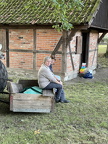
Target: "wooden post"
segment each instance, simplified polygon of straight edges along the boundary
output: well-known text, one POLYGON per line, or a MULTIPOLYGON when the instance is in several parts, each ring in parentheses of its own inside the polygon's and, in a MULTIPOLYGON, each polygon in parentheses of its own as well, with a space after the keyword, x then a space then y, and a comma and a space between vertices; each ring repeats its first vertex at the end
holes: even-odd
POLYGON ((67 31, 63 31, 63 36, 62 49, 62 73, 64 74, 66 72, 67 64, 67 31))
POLYGON ((69 51, 70 55, 71 63, 73 70, 75 70, 74 64, 72 56, 72 53, 71 48, 69 43, 69 51))
POLYGON ((34 27, 33 32, 33 70, 36 70, 36 51, 35 53, 36 49, 36 29, 34 27))
POLYGON ((9 58, 9 29, 6 29, 6 65, 8 68, 10 63, 9 58))
POLYGON ((108 58, 108 39, 107 41, 107 47, 105 55, 106 58, 108 58))
POLYGON ((63 39, 61 35, 59 42, 58 40, 58 42, 51 55, 55 55, 58 51, 63 41, 63 39))
POLYGON ((107 33, 108 32, 105 32, 99 37, 98 42, 99 44, 102 39, 107 33))

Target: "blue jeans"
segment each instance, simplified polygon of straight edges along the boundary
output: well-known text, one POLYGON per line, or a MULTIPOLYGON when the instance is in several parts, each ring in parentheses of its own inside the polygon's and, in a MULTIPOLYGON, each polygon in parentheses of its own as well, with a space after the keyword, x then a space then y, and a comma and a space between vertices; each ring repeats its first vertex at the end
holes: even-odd
POLYGON ((44 88, 42 89, 45 90, 52 90, 54 87, 56 89, 55 96, 55 100, 56 102, 60 101, 64 101, 65 100, 65 96, 64 91, 61 84, 53 83, 55 82, 51 82, 44 88))

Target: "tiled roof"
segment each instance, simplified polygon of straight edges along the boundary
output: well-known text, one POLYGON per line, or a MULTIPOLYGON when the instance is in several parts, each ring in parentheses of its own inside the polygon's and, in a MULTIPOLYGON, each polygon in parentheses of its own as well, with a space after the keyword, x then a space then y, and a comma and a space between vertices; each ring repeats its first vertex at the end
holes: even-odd
MULTIPOLYGON (((42 3, 40 3, 35 0, 34 0, 34 4, 37 5, 37 9, 33 9, 33 7, 28 7, 26 6, 27 4, 30 0, 2 0, 0 2, 0 24, 49 24, 60 23, 59 19, 58 17, 53 15, 53 10, 51 7, 51 5, 50 0, 49 0, 49 4, 46 6, 47 5, 42 5, 42 3), (5 3, 3 2, 5 1, 5 3)), ((77 11, 76 8, 73 12, 70 8, 68 17, 70 22, 74 24, 84 23, 88 23, 92 19, 94 14, 99 6, 101 0, 82 0, 84 4, 84 7, 82 11, 77 11)))

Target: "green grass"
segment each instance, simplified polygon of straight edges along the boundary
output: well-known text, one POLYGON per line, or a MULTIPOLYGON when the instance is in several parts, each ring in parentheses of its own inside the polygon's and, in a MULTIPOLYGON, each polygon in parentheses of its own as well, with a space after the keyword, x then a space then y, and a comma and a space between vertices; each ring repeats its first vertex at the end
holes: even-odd
MULTIPOLYGON (((108 90, 108 84, 99 82, 97 83, 75 84, 69 85, 65 85, 65 91, 68 98, 71 102, 67 104, 63 104, 59 103, 55 105, 55 107, 54 112, 48 114, 30 113, 14 113, 9 111, 9 106, 6 104, 0 103, 0 142, 3 144, 58 144, 107 144, 108 140, 108 100, 107 96, 108 90), (39 134, 38 132, 39 129, 39 134)), ((7 97, 6 95, 5 98, 7 97)))
POLYGON ((99 54, 98 57, 98 64, 99 64, 103 67, 108 67, 108 59, 107 57, 106 59, 104 54, 99 54))
POLYGON ((107 45, 98 45, 98 54, 106 53, 106 51, 107 45))
MULTIPOLYGON (((9 105, 0 102, 0 140, 1 144, 108 144, 108 85, 107 81, 101 81, 99 82, 80 83, 70 84, 64 83, 64 87, 66 95, 66 96, 71 102, 67 104, 63 104, 59 103, 55 104, 54 112, 46 114, 40 113, 15 113, 10 111, 9 109, 9 105)), ((102 55, 99 59, 102 65, 104 65, 108 66, 107 63, 108 59, 105 59, 102 55)), ((8 100, 8 95, 6 95, 0 94, 0 97, 5 99, 8 100)), ((16 79, 14 76, 13 80, 16 81, 16 79)))

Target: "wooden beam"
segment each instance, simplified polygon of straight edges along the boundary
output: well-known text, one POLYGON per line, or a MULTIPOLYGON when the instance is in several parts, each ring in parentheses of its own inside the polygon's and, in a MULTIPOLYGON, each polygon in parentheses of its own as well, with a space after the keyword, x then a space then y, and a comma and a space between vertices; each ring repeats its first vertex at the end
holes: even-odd
POLYGON ((75 29, 73 30, 72 30, 67 39, 67 46, 65 47, 69 46, 69 50, 71 62, 71 64, 74 71, 75 69, 73 60, 72 53, 70 45, 70 41, 72 40, 76 33, 79 29, 75 29))
POLYGON ((9 67, 9 62, 10 64, 9 57, 9 29, 6 29, 6 66, 9 67))
POLYGON ((35 51, 31 50, 23 49, 25 50, 21 49, 11 49, 8 51, 13 52, 22 52, 27 53, 25 52, 29 53, 33 53, 35 51))
MULTIPOLYGON (((59 41, 58 42, 51 55, 55 55, 58 51, 60 47, 63 43, 63 36, 61 36, 59 41)), ((68 45, 74 35, 75 35, 76 31, 74 31, 76 30, 72 31, 68 37, 66 38, 67 40, 67 45, 68 45)))
MULTIPOLYGON (((10 49, 10 52, 18 52, 31 53, 46 53, 51 54, 52 52, 53 51, 43 50, 31 50, 23 49, 25 50, 21 49, 10 49)), ((62 54, 62 52, 60 51, 58 51, 57 54, 62 54)))
MULTIPOLYGON (((33 32, 33 51, 37 50, 36 49, 36 29, 34 27, 33 32)), ((36 70, 36 53, 33 53, 33 70, 36 70)))
POLYGON ((76 36, 76 54, 81 54, 82 52, 82 36, 76 36))
POLYGON ((67 40, 67 44, 68 46, 70 42, 75 35, 77 31, 81 31, 79 30, 83 29, 83 25, 82 27, 81 26, 77 27, 74 27, 74 30, 73 28, 68 36, 67 40))
POLYGON ((103 32, 103 34, 99 37, 98 41, 98 45, 102 39, 107 33, 108 32, 103 32))
POLYGON ((63 31, 63 36, 62 49, 62 73, 65 73, 67 68, 67 31, 63 31))
POLYGON ((51 54, 51 55, 55 55, 58 51, 63 41, 63 36, 61 36, 59 41, 58 42, 56 46, 51 54))
MULTIPOLYGON (((71 32, 67 38, 67 43, 66 41, 68 47, 70 41, 71 41, 73 36, 74 36, 76 32, 80 30, 85 28, 84 26, 74 26, 74 27, 71 32)), ((55 55, 58 51, 60 47, 63 43, 63 36, 61 36, 53 51, 51 54, 51 55, 55 55)), ((87 26, 86 28, 87 29, 87 26)))
POLYGON ((41 29, 53 29, 52 26, 53 25, 31 25, 33 24, 25 25, 19 25, 21 24, 14 25, 10 25, 0 24, 0 29, 7 29, 5 28, 10 29, 34 29, 32 28, 41 29))
POLYGON ((71 61, 71 64, 74 71, 75 69, 73 59, 71 50, 70 43, 69 45, 69 49, 71 61))

